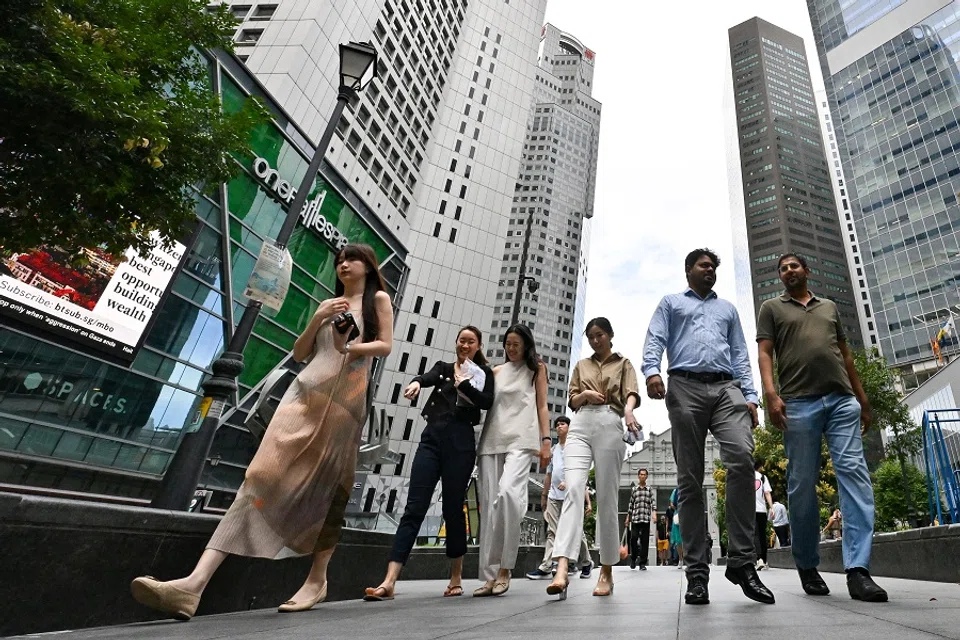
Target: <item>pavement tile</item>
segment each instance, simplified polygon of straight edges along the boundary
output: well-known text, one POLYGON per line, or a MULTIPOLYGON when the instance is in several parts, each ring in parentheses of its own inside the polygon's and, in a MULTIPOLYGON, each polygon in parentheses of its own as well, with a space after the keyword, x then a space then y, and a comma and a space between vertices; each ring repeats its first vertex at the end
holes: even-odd
POLYGON ((56 635, 57 640, 117 639, 158 640, 291 640, 340 637, 349 640, 505 640, 515 638, 614 639, 741 640, 806 640, 823 636, 833 640, 960 640, 960 585, 890 579, 878 580, 891 595, 890 603, 872 604, 853 601, 848 597, 843 574, 823 574, 833 593, 824 599, 805 596, 794 571, 772 569, 761 572, 761 579, 774 591, 778 604, 771 606, 749 601, 716 570, 710 583, 711 605, 699 607, 683 605, 684 575, 674 568, 652 568, 646 572, 615 569, 616 592, 609 599, 591 596, 595 580, 572 579, 567 601, 545 595, 546 581, 515 579, 504 597, 474 598, 468 594, 480 583, 468 579, 463 598, 441 598, 444 581, 412 581, 399 584, 396 600, 370 604, 357 600, 323 604, 308 613, 281 615, 270 609, 196 618, 189 623, 157 622, 34 636, 56 635))

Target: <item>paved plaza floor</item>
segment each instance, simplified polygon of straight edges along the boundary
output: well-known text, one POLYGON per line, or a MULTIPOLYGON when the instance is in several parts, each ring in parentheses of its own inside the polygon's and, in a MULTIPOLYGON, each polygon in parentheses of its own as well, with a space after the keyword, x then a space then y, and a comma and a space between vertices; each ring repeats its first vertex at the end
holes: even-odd
POLYGON ((833 593, 820 599, 804 595, 794 571, 767 569, 760 576, 774 592, 778 602, 771 606, 751 602, 715 568, 710 585, 711 605, 691 606, 683 604, 685 581, 677 568, 653 568, 644 572, 615 568, 615 594, 608 598, 591 597, 594 580, 572 579, 568 600, 562 602, 545 594, 546 581, 514 580, 508 593, 501 597, 473 598, 469 594, 479 583, 468 580, 464 598, 441 598, 444 581, 401 582, 394 601, 369 603, 356 600, 321 604, 307 613, 279 614, 273 609, 195 618, 188 623, 157 622, 48 634, 65 640, 130 638, 210 640, 214 639, 273 640, 340 638, 351 640, 421 640, 446 638, 496 640, 512 638, 570 640, 629 638, 633 639, 732 640, 820 640, 904 640, 946 638, 960 640, 960 585, 878 578, 878 583, 890 592, 890 603, 868 604, 849 599, 842 574, 823 574, 833 593))

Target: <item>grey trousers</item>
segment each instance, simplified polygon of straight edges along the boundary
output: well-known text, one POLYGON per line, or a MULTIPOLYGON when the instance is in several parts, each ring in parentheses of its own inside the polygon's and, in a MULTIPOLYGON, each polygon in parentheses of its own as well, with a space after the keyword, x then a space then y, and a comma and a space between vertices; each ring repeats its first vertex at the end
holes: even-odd
MULTIPOLYGON (((557 528, 564 500, 548 499, 547 509, 543 512, 547 530, 543 560, 539 567, 541 571, 548 572, 551 570, 553 562, 553 551, 557 528)), ((581 534, 581 543, 578 561, 580 566, 592 565, 592 560, 585 535, 581 534)))
POLYGON ((754 538, 755 516, 752 419, 737 380, 707 383, 672 375, 669 380, 666 402, 672 429, 672 443, 678 474, 680 528, 688 577, 698 576, 707 578, 709 574, 706 521, 703 493, 703 480, 705 468, 705 442, 708 431, 719 443, 721 459, 726 469, 726 527, 728 535, 727 565, 732 568, 755 563, 754 538))

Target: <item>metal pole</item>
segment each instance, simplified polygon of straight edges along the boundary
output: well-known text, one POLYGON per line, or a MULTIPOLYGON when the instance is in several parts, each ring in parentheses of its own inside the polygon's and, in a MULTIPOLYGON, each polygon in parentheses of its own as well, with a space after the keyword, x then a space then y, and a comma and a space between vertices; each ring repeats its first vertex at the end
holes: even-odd
POLYGON ((519 270, 512 314, 511 325, 516 325, 519 321, 519 315, 523 284, 526 279, 525 271, 530 243, 530 235, 532 231, 532 227, 533 215, 531 206, 531 210, 528 214, 519 270))
MULTIPOLYGON (((244 369, 243 352, 250 337, 262 306, 260 302, 250 301, 243 314, 225 351, 211 366, 214 375, 202 385, 209 406, 198 430, 185 434, 164 475, 158 492, 151 502, 151 507, 159 509, 184 510, 188 508, 201 477, 225 404, 238 389, 237 378, 244 369)), ((352 89, 342 86, 339 90, 335 109, 316 148, 276 240, 277 244, 283 247, 287 245, 295 229, 307 197, 314 185, 327 148, 347 102, 356 95, 352 89)))

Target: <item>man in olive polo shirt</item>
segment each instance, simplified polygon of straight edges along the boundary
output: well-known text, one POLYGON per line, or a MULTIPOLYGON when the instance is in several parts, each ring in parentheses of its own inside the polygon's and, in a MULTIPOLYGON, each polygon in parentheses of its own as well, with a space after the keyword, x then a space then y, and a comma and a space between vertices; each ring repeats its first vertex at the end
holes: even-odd
POLYGON ((819 563, 819 507, 816 489, 820 467, 821 437, 826 439, 837 478, 844 521, 842 543, 848 590, 852 598, 872 602, 887 601, 887 593, 875 583, 868 572, 874 527, 874 496, 861 438, 872 422, 871 410, 858 376, 834 302, 816 296, 806 287, 809 271, 805 258, 788 252, 779 258, 779 276, 787 291, 782 296, 765 301, 761 306, 758 319, 759 364, 765 399, 765 410, 774 426, 783 432, 788 464, 788 489, 790 520, 792 527, 792 551, 804 591, 811 595, 827 595, 830 591, 816 569, 819 563), (774 353, 779 377, 779 394, 774 376, 774 353))

